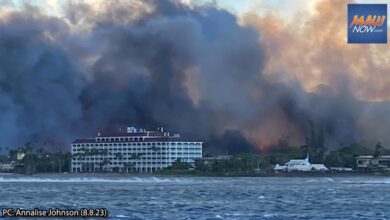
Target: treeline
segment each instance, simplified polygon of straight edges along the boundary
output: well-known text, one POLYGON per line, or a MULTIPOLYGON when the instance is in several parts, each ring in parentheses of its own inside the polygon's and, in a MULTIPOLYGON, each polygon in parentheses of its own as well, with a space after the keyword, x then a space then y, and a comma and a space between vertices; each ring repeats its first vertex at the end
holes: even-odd
MULTIPOLYGON (((378 142, 374 147, 367 147, 360 144, 340 145, 337 150, 327 150, 322 146, 310 147, 309 145, 305 145, 298 147, 293 147, 283 144, 273 148, 267 152, 259 153, 249 153, 232 155, 228 158, 222 159, 216 159, 211 162, 207 163, 208 154, 204 159, 194 161, 196 166, 181 162, 179 158, 169 167, 160 172, 165 173, 174 173, 180 171, 190 171, 194 173, 239 173, 244 174, 268 172, 272 172, 275 164, 283 164, 292 159, 305 158, 309 153, 311 163, 323 163, 328 167, 341 167, 356 168, 356 157, 363 155, 371 155, 375 158, 381 155, 390 155, 390 150, 385 148, 378 142)), ((30 142, 24 145, 24 146, 14 150, 9 150, 9 155, 16 163, 15 171, 19 173, 31 174, 36 173, 46 173, 51 172, 55 173, 70 172, 70 165, 72 156, 70 152, 59 151, 55 152, 46 151, 45 149, 33 146, 30 142), (20 160, 17 160, 17 154, 22 154, 26 155, 20 160)), ((119 152, 117 158, 123 157, 119 152)))
POLYGON ((173 164, 160 172, 166 174, 178 174, 183 173, 200 174, 204 174, 211 173, 209 174, 242 173, 249 174, 258 172, 265 169, 265 167, 268 171, 271 167, 269 163, 269 159, 267 159, 263 156, 259 154, 251 154, 248 153, 244 154, 239 154, 233 155, 227 159, 215 159, 210 162, 210 158, 206 157, 202 159, 195 160, 194 166, 187 163, 183 162, 179 159, 172 163, 173 164), (190 171, 188 172, 180 172, 182 171, 190 171))
POLYGON ((46 151, 45 149, 33 146, 31 143, 26 143, 25 145, 17 149, 9 150, 8 154, 15 162, 16 160, 15 172, 29 174, 39 173, 58 172, 70 172, 71 153, 69 152, 58 151, 54 152, 50 151, 46 151), (18 160, 17 155, 25 155, 22 159, 18 160))
POLYGON ((238 154, 231 157, 230 159, 218 160, 210 164, 205 164, 203 160, 197 160, 195 163, 195 168, 197 171, 204 172, 223 173, 221 172, 238 173, 251 173, 258 172, 261 170, 268 169, 270 168, 269 159, 259 154, 238 154))
POLYGON ((356 168, 356 157, 365 155, 369 156, 373 156, 375 158, 381 155, 390 155, 390 150, 385 148, 378 142, 375 146, 369 147, 365 146, 361 144, 355 143, 354 144, 340 145, 337 149, 333 150, 316 151, 311 151, 307 144, 300 147, 288 147, 288 146, 277 149, 274 149, 266 154, 269 155, 271 164, 277 164, 275 163, 283 164, 287 162, 291 159, 298 158, 305 158, 307 154, 310 156, 310 163, 322 163, 329 167, 341 167, 356 168))
POLYGON ((335 167, 356 168, 356 157, 358 156, 367 155, 375 157, 379 157, 381 155, 390 155, 390 150, 385 148, 379 143, 372 147, 366 147, 360 144, 341 145, 339 149, 325 152, 317 151, 320 155, 316 154, 306 145, 298 147, 285 146, 283 147, 272 149, 272 151, 260 154, 255 153, 237 154, 225 159, 216 159, 211 162, 207 162, 214 157, 207 157, 195 161, 195 167, 192 167, 188 164, 184 163, 179 160, 175 161, 172 166, 164 170, 163 173, 174 174, 186 173, 195 174, 229 174, 236 174, 241 175, 259 173, 272 173, 275 164, 284 164, 292 159, 303 159, 309 154, 311 163, 324 163, 328 168, 335 167), (314 161, 310 158, 315 158, 314 161))
POLYGON ((310 122, 305 134, 305 144, 299 147, 292 147, 288 145, 288 143, 282 140, 270 149, 266 154, 270 155, 270 163, 274 164, 278 163, 283 164, 289 160, 295 158, 304 158, 309 154, 311 163, 322 163, 329 167, 341 167, 356 168, 356 156, 368 155, 375 158, 381 155, 390 155, 390 150, 383 147, 379 142, 374 146, 366 146, 360 143, 346 144, 342 144, 329 150, 325 145, 326 139, 324 133, 324 128, 323 124, 317 122, 317 124, 310 122))
POLYGON ((359 144, 354 144, 343 146, 342 145, 340 149, 328 152, 328 153, 324 159, 324 163, 329 167, 345 167, 356 168, 356 157, 364 155, 373 156, 373 158, 376 158, 382 155, 390 155, 390 150, 385 148, 380 144, 382 143, 377 143, 374 147, 368 148, 363 146, 359 144))

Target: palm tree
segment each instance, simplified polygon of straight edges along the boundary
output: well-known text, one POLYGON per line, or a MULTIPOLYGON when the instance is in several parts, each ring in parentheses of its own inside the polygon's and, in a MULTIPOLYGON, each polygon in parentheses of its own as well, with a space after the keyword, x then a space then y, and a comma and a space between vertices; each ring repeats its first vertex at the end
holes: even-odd
POLYGON ((152 147, 151 145, 151 149, 154 151, 159 151, 159 147, 158 149, 154 144, 152 147))
POLYGON ((379 141, 375 146, 375 150, 373 154, 373 158, 377 159, 380 155, 382 153, 383 147, 379 141))
POLYGON ((111 161, 109 159, 105 158, 101 164, 102 164, 102 168, 103 167, 111 163, 111 161))
POLYGON ((137 153, 132 153, 130 159, 132 160, 136 160, 140 159, 142 155, 145 155, 143 153, 135 154, 137 153))
POLYGON ((11 151, 10 149, 8 153, 10 158, 16 159, 16 158, 18 151, 19 150, 15 150, 11 149, 11 151))
POLYGON ((90 150, 90 153, 93 157, 95 155, 99 155, 99 153, 100 153, 98 149, 94 148, 90 150))
POLYGON ((116 153, 115 152, 115 157, 120 160, 123 159, 123 154, 120 152, 116 153))
POLYGON ((134 166, 134 163, 130 162, 127 162, 123 163, 123 168, 125 169, 122 171, 128 173, 130 171, 128 169, 134 166))
POLYGON ((103 172, 103 166, 105 165, 104 162, 105 161, 103 161, 99 163, 99 172, 103 172))
POLYGON ((64 152, 66 153, 62 153, 62 161, 64 162, 63 166, 64 165, 63 171, 69 172, 70 170, 71 172, 71 153, 69 152, 64 152))
POLYGON ((24 172, 27 174, 32 174, 36 172, 37 164, 37 160, 36 155, 32 154, 27 154, 22 160, 22 161, 24 168, 24 172))
POLYGON ((67 154, 65 154, 61 151, 59 151, 59 152, 55 154, 55 158, 56 158, 58 165, 57 163, 58 168, 58 172, 61 172, 59 173, 63 172, 63 168, 65 164, 63 163, 67 160, 65 160, 65 155, 67 154))
POLYGON ((94 164, 92 163, 86 163, 85 166, 85 171, 88 172, 92 172, 94 167, 94 164))
POLYGON ((27 142, 28 143, 25 143, 24 147, 26 155, 27 154, 31 154, 33 151, 33 147, 31 142, 27 142))
POLYGON ((43 156, 43 152, 45 151, 41 148, 40 148, 36 150, 36 155, 39 161, 38 170, 38 172, 43 172, 44 168, 44 161, 46 161, 42 158, 43 156))

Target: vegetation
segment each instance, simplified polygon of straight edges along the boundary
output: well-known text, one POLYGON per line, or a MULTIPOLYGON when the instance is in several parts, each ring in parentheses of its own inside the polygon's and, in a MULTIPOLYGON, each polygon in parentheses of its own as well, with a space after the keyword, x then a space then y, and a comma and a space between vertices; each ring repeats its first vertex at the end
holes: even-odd
MULTIPOLYGON (((271 151, 260 153, 253 153, 237 154, 227 158, 202 159, 195 161, 195 167, 178 159, 169 167, 161 171, 162 174, 181 174, 181 173, 221 175, 230 174, 239 174, 270 173, 275 164, 283 164, 294 158, 305 158, 308 153, 310 156, 310 162, 315 163, 323 163, 328 167, 343 167, 356 168, 356 157, 363 155, 372 155, 375 159, 382 155, 390 155, 390 151, 378 143, 373 147, 369 148, 356 143, 348 145, 340 145, 337 150, 326 151, 322 143, 323 139, 320 134, 312 131, 311 137, 307 141, 308 144, 298 147, 292 147, 282 142, 276 147, 272 147, 271 151)), ((55 152, 50 152, 26 142, 24 146, 17 149, 9 150, 9 156, 16 161, 16 172, 28 174, 54 172, 69 172, 72 155, 68 152, 59 151, 55 152), (26 155, 21 159, 17 160, 18 153, 26 155)), ((83 149, 82 153, 74 154, 73 157, 82 157, 86 155, 95 155, 108 154, 107 150, 90 149, 92 150, 83 149)), ((106 159, 96 167, 92 163, 87 165, 87 170, 97 170, 101 171, 110 161, 106 159)), ((134 163, 123 163, 124 170, 129 170, 134 167, 134 163)), ((140 158, 143 154, 132 154, 130 158, 135 159, 140 158)), ((122 153, 114 153, 115 157, 119 159, 123 158, 122 153)))
POLYGON ((69 172, 70 168, 71 154, 68 152, 59 151, 55 152, 51 152, 47 151, 42 148, 35 148, 31 143, 27 143, 23 146, 15 150, 9 150, 9 156, 16 161, 17 161, 16 172, 28 174, 38 173, 55 172, 69 172), (17 160, 17 154, 24 154, 24 156, 21 160, 17 160))
POLYGON ((356 162, 355 158, 358 156, 363 155, 372 155, 373 151, 372 150, 362 146, 358 144, 350 144, 352 145, 341 146, 341 148, 337 150, 331 151, 329 153, 326 157, 324 162, 326 166, 331 167, 343 167, 356 168, 356 162))
POLYGON ((187 170, 191 168, 192 166, 188 163, 184 162, 183 163, 179 157, 176 161, 174 161, 170 167, 166 168, 166 170, 187 170))
POLYGON ((207 165, 201 160, 195 162, 195 170, 199 172, 216 174, 229 173, 239 173, 243 174, 256 173, 267 173, 272 172, 272 169, 275 164, 283 164, 294 158, 305 158, 308 153, 310 156, 310 162, 315 163, 323 163, 328 167, 339 167, 356 168, 356 157, 363 155, 371 155, 375 158, 381 155, 390 155, 390 150, 386 149, 379 143, 375 145, 374 149, 365 147, 360 144, 354 143, 356 144, 345 145, 341 145, 338 150, 326 151, 318 150, 318 155, 323 154, 323 158, 321 161, 319 156, 315 161, 312 160, 314 152, 307 144, 300 147, 290 147, 286 145, 278 148, 274 148, 272 152, 261 154, 244 154, 236 155, 227 160, 221 160, 211 164, 212 165, 207 165))
POLYGON ((206 175, 224 175, 228 174, 247 175, 255 173, 260 171, 260 169, 265 168, 269 169, 270 168, 268 159, 263 156, 259 154, 241 154, 235 155, 228 159, 217 159, 206 162, 206 159, 195 160, 195 165, 193 168, 190 164, 181 162, 178 158, 171 166, 162 171, 163 174, 183 174, 206 175))
POLYGON ((218 172, 242 172, 249 173, 253 172, 257 169, 259 169, 262 159, 260 155, 254 154, 239 154, 241 155, 236 155, 231 158, 227 160, 218 160, 213 163, 207 171, 218 172))
POLYGON ((325 154, 327 150, 325 147, 325 141, 323 127, 321 126, 315 126, 314 123, 310 122, 310 131, 307 136, 306 134, 305 140, 306 139, 305 143, 307 144, 302 147, 306 152, 310 154, 311 161, 314 163, 322 163, 324 159, 325 154))

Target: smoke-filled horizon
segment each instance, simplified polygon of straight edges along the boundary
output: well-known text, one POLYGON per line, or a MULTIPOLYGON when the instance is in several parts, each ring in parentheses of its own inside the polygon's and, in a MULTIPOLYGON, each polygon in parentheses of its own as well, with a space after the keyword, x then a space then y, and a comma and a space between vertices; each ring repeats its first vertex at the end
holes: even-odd
POLYGON ((76 138, 91 136, 100 130, 129 125, 148 128, 163 126, 170 130, 186 135, 200 137, 230 152, 245 152, 276 145, 282 141, 297 146, 302 145, 313 127, 322 132, 327 148, 335 148, 341 144, 360 142, 371 144, 380 141, 389 145, 390 122, 387 116, 390 106, 385 92, 390 87, 385 83, 388 78, 383 73, 390 69, 389 61, 382 57, 383 48, 342 48, 346 42, 336 37, 327 36, 338 26, 346 27, 340 11, 334 16, 333 25, 320 30, 315 30, 322 17, 332 12, 328 1, 319 2, 318 6, 324 14, 317 14, 296 33, 272 15, 262 18, 249 13, 243 19, 225 10, 211 5, 195 6, 169 0, 135 1, 95 4, 80 2, 69 5, 64 17, 52 16, 44 13, 37 7, 25 4, 21 10, 4 12, 0 18, 0 129, 1 133, 0 146, 18 146, 28 141, 51 147, 65 147, 76 138), (363 81, 353 71, 363 74, 373 74, 377 79, 363 81), (363 67, 358 52, 366 51, 370 49, 364 59, 366 63, 363 67), (309 33, 306 41, 302 39, 302 31, 309 33), (318 36, 318 41, 309 37, 318 36), (354 59, 360 61, 355 66, 354 59))

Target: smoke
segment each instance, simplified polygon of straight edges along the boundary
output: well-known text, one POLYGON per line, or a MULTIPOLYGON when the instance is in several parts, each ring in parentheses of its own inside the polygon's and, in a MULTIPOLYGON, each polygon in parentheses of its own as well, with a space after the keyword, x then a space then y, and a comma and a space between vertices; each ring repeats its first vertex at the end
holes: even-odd
POLYGON ((84 79, 74 66, 73 62, 64 51, 54 40, 68 31, 67 26, 63 21, 38 15, 25 13, 11 14, 0 22, 0 117, 1 145, 14 146, 29 141, 38 142, 45 142, 51 139, 65 141, 71 137, 70 132, 73 128, 73 124, 82 117, 81 105, 79 98, 84 85, 84 79))
POLYGON ((300 122, 304 119, 312 121, 325 132, 327 146, 332 147, 341 143, 362 142, 369 145, 379 141, 390 144, 389 140, 385 134, 389 129, 389 121, 385 113, 388 109, 389 89, 388 83, 390 79, 388 73, 390 69, 389 50, 389 45, 362 44, 352 45, 348 44, 346 37, 347 5, 351 1, 337 1, 323 0, 315 3, 312 10, 297 13, 293 18, 287 20, 277 14, 270 12, 262 16, 251 12, 245 15, 242 19, 244 24, 256 27, 261 33, 260 39, 262 48, 265 52, 265 65, 262 72, 267 79, 273 82, 288 84, 296 80, 305 92, 295 95, 292 100, 302 104, 306 117, 297 117, 300 122))
MULTIPOLYGON (((133 0, 125 3, 121 1, 101 4, 81 2, 65 7, 63 17, 49 15, 40 8, 26 4, 22 10, 10 12, 0 17, 0 129, 2 136, 0 145, 20 145, 27 141, 59 146, 65 146, 75 138, 91 135, 102 129, 108 129, 121 125, 133 125, 152 129, 162 125, 171 130, 190 136, 197 136, 231 153, 248 152, 284 141, 292 145, 303 144, 312 124, 323 133, 327 146, 333 147, 339 144, 363 141, 386 141, 389 121, 382 118, 390 107, 386 102, 377 103, 354 96, 354 78, 347 74, 350 70, 340 61, 327 62, 321 70, 325 76, 327 71, 333 78, 327 83, 320 83, 315 91, 307 88, 303 79, 290 77, 305 68, 315 69, 303 57, 301 66, 296 63, 290 63, 292 52, 304 54, 287 43, 289 39, 295 44, 297 38, 287 29, 274 32, 266 26, 259 17, 247 17, 245 24, 241 24, 236 16, 222 9, 211 6, 195 6, 167 0, 142 2, 133 0), (283 54, 284 48, 288 49, 289 56, 283 54), (292 38, 283 38, 288 33, 292 38), (281 66, 277 61, 279 56, 281 66)), ((313 54, 320 60, 327 56, 313 45, 313 54)))

